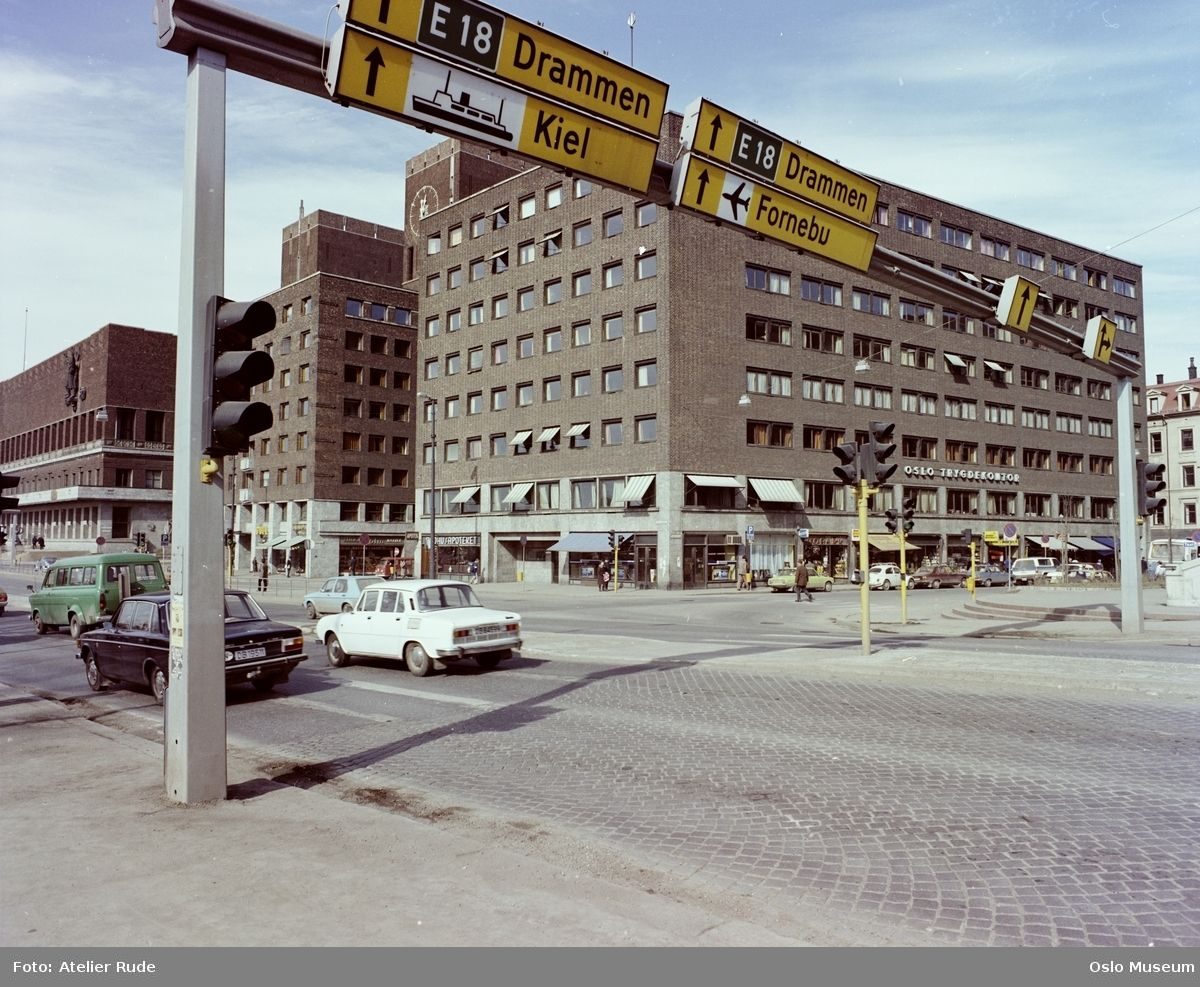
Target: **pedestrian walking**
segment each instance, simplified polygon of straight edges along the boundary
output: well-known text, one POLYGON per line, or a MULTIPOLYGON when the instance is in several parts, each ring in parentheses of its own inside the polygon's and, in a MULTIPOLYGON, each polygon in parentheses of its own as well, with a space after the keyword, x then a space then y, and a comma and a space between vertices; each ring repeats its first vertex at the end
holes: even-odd
POLYGON ((291 573, 292 569, 292 563, 289 555, 285 563, 285 578, 290 578, 291 573))
POLYGON ((468 569, 471 584, 478 584, 479 568, 479 564, 478 560, 472 559, 469 563, 468 569))
POLYGON ((737 591, 741 592, 743 588, 750 589, 749 578, 749 568, 748 561, 744 555, 740 555, 737 561, 737 591))
POLYGON ((266 592, 269 587, 269 566, 265 563, 261 566, 258 582, 258 588, 259 592, 266 592))
POLYGON ((796 571, 794 588, 795 594, 795 600, 797 603, 801 602, 801 597, 806 596, 808 602, 813 602, 814 598, 808 588, 809 574, 808 576, 807 566, 804 562, 800 562, 797 566, 796 571))

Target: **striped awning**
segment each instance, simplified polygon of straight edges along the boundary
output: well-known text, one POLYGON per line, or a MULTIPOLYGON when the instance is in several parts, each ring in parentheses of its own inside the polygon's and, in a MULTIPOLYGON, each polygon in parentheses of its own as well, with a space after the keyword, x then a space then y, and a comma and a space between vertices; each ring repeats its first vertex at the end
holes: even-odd
POLYGON ((550 442, 555 440, 561 430, 559 426, 552 426, 543 429, 537 440, 539 444, 550 442))
POLYGON ((653 474, 630 477, 626 482, 621 493, 613 498, 614 503, 628 503, 635 500, 641 500, 655 478, 653 474))
POLYGON ((748 481, 761 501, 788 503, 801 503, 803 499, 793 480, 749 477, 748 481))
POLYGON ((1113 550, 1110 546, 1090 537, 1082 536, 1072 536, 1068 538, 1070 544, 1081 551, 1085 551, 1101 553, 1111 553, 1113 550))
POLYGON ((958 369, 965 369, 967 365, 963 358, 955 354, 948 352, 944 353, 944 357, 947 363, 958 369))
POLYGON ((458 504, 465 503, 474 498, 480 489, 479 485, 462 488, 451 500, 451 504, 458 504))
POLYGON ((510 449, 514 451, 528 442, 532 434, 532 430, 523 430, 514 434, 510 442, 510 449))
POLYGON ((881 551, 893 551, 898 552, 900 549, 900 540, 898 536, 894 534, 870 534, 868 539, 871 547, 881 551))
POLYGON ((733 476, 705 475, 698 475, 688 474, 687 479, 697 486, 731 488, 739 488, 743 485, 733 476))
POLYGON ((576 423, 571 426, 567 433, 567 438, 572 438, 586 433, 590 428, 590 423, 576 423))
POLYGON ((508 495, 503 499, 502 503, 507 504, 511 504, 524 501, 529 492, 533 486, 533 482, 523 482, 514 484, 508 495))

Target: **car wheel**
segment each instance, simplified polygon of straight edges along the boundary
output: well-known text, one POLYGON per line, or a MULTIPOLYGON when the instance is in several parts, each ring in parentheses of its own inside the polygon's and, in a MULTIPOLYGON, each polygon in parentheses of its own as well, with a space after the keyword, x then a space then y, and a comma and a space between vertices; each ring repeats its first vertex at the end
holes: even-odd
POLYGON ((487 670, 495 669, 501 661, 511 658, 512 654, 511 649, 498 652, 492 652, 479 654, 475 656, 475 661, 480 668, 487 670))
POLYGON ((334 634, 330 634, 326 641, 327 658, 330 665, 334 667, 343 667, 349 663, 350 656, 344 651, 338 638, 334 634))
POLYGON ((307 602, 305 605, 306 614, 309 619, 317 619, 317 611, 311 602, 307 602))
POLYGON ((274 678, 268 678, 260 677, 251 680, 251 684, 256 691, 260 693, 265 693, 271 691, 280 682, 274 678))
POLYGON ((106 685, 106 680, 100 671, 93 655, 88 654, 85 659, 85 673, 88 684, 92 691, 100 692, 106 685))
POLYGON ((433 667, 433 662, 423 647, 418 642, 411 642, 405 650, 404 657, 409 670, 414 676, 423 677, 429 675, 433 667))
POLYGON ((168 685, 166 673, 163 669, 156 665, 152 665, 149 670, 148 678, 150 687, 156 701, 159 705, 163 705, 165 701, 165 697, 168 685))
POLYGON ((353 611, 353 605, 348 602, 344 602, 341 607, 342 612, 348 613, 353 611))
POLYGON ((930 588, 937 590, 941 588, 941 580, 933 580, 930 585, 930 588))
POLYGON ((39 613, 35 613, 33 616, 36 632, 38 635, 42 635, 46 634, 50 627, 44 623, 39 613))
POLYGON ((72 640, 78 641, 84 630, 82 622, 77 614, 72 613, 69 618, 69 630, 72 640))
POLYGON ((833 585, 832 581, 825 583, 824 592, 831 592, 833 589, 833 585))

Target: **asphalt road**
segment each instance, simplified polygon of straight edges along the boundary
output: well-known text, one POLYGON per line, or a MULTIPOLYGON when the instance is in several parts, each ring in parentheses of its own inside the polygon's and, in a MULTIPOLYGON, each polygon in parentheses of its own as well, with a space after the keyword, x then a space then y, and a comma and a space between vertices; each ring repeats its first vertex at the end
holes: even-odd
MULTIPOLYGON (((425 679, 410 677, 399 663, 367 660, 333 670, 318 649, 272 697, 232 689, 227 713, 229 745, 256 759, 265 775, 429 819, 441 826, 526 834, 527 851, 648 887, 720 898, 758 916, 775 915, 822 943, 1200 946, 1200 722, 1194 702, 1056 691, 1015 684, 1006 689, 825 679, 720 662, 721 655, 751 657, 794 644, 799 633, 812 649, 837 650, 857 641, 857 625, 842 628, 839 613, 857 610, 857 593, 838 590, 812 607, 770 594, 631 594, 614 608, 584 600, 569 610, 513 588, 482 587, 486 602, 525 598, 526 655, 488 674, 470 667, 425 679), (563 641, 569 631, 572 653, 550 654, 537 641, 563 641)), ((161 712, 146 692, 89 692, 67 635, 36 637, 27 621, 14 613, 0 620, 0 680, 83 707, 95 718, 151 738, 161 737, 161 712)), ((946 603, 911 595, 914 620, 946 603)), ((896 593, 872 597, 876 617, 899 605, 896 593)), ((940 639, 924 646, 960 649, 977 643, 940 639)), ((980 647, 1031 647, 1028 642, 984 642, 980 647)), ((1137 647, 1117 641, 1103 646, 1130 655, 1137 647)), ((270 607, 276 617, 293 616, 287 603, 270 607)))

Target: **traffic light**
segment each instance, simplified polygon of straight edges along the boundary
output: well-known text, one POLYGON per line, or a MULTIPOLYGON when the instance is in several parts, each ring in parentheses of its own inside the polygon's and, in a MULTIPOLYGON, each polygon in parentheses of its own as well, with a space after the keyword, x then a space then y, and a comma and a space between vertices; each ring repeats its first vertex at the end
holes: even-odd
POLYGON ((902 504, 903 510, 902 515, 903 523, 902 527, 905 534, 911 532, 915 524, 913 517, 917 502, 915 497, 909 497, 904 499, 902 504))
POLYGON ((6 546, 7 542, 7 529, 3 528, 0 528, 0 548, 6 546))
POLYGON ((272 427, 273 415, 269 406, 262 402, 249 400, 251 388, 270 379, 274 373, 274 361, 265 351, 252 349, 253 339, 272 330, 277 322, 273 307, 265 301, 235 302, 213 295, 207 310, 208 329, 212 342, 212 366, 208 378, 211 394, 205 405, 209 418, 205 428, 208 444, 205 453, 214 457, 233 455, 249 449, 252 435, 272 427))
POLYGON ((853 442, 845 442, 840 444, 833 450, 841 465, 834 468, 833 472, 835 476, 845 484, 856 486, 859 481, 859 473, 858 462, 859 450, 857 444, 853 442))
POLYGON ((224 537, 224 543, 225 547, 232 547, 234 544, 234 534, 232 530, 226 530, 224 537))
POLYGON ((1166 488, 1165 471, 1165 464, 1148 462, 1137 460, 1138 482, 1138 514, 1144 517, 1156 514, 1166 504, 1166 499, 1156 495, 1166 488))
POLYGON ((616 533, 613 529, 608 532, 608 545, 610 549, 616 549, 618 543, 616 533))
POLYGON ((974 537, 972 529, 968 528, 969 529, 962 529, 961 533, 961 537, 964 543, 971 543, 974 537))
POLYGON ((886 461, 895 453, 896 445, 891 441, 895 426, 894 422, 871 421, 870 426, 869 437, 863 453, 863 477, 870 486, 881 486, 889 483, 889 479, 899 466, 886 461))
POLYGON ((16 487, 20 481, 17 476, 0 474, 0 511, 15 510, 19 507, 19 498, 3 496, 3 490, 10 489, 16 487))
POLYGON ((885 524, 889 532, 895 534, 899 526, 899 515, 897 511, 889 508, 885 512, 886 519, 885 524))

